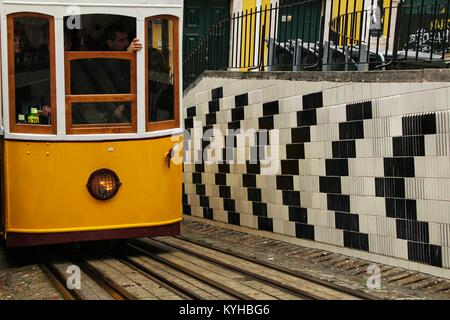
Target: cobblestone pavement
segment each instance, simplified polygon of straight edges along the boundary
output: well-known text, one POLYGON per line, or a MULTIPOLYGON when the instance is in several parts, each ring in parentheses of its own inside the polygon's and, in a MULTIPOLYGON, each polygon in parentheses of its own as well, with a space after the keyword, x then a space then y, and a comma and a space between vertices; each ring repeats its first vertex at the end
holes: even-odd
POLYGON ((347 287, 361 290, 383 299, 450 299, 450 281, 417 272, 395 267, 377 264, 381 271, 381 289, 371 290, 367 289, 367 280, 370 275, 366 268, 374 263, 372 262, 354 258, 322 250, 303 247, 271 239, 230 230, 195 221, 184 221, 182 225, 182 235, 189 239, 231 252, 268 262, 293 270, 301 271, 315 277, 347 287))
POLYGON ((34 265, 24 267, 0 270, 0 300, 59 300, 63 298, 60 295, 54 288, 44 275, 39 267, 34 265))
POLYGON ((3 243, 0 243, 0 300, 59 300, 63 298, 52 285, 39 267, 29 260, 30 254, 30 250, 27 249, 15 250, 7 254, 3 243))

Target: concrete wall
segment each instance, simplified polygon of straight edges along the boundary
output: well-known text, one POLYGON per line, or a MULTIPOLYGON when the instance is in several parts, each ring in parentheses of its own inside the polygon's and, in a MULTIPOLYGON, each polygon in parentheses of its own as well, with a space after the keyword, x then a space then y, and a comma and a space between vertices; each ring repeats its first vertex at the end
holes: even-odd
POLYGON ((320 248, 374 261, 408 268, 450 278, 450 73, 446 70, 430 71, 350 73, 248 73, 210 72, 200 79, 184 94, 183 109, 187 131, 183 195, 184 215, 202 218, 232 228, 255 232, 302 245, 320 248), (231 129, 245 131, 247 139, 233 139, 231 129), (215 128, 215 138, 202 140, 202 133, 215 128), (269 132, 268 143, 264 142, 265 132, 269 132), (224 153, 229 161, 222 162, 224 153), (257 132, 259 139, 252 139, 257 132))

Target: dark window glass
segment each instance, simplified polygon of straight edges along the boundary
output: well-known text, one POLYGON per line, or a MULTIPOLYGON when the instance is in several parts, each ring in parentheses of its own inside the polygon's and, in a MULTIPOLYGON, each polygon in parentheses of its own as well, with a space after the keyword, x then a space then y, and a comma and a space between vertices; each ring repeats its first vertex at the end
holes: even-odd
POLYGON ((130 43, 136 34, 136 18, 117 15, 101 14, 86 14, 84 15, 75 15, 64 18, 64 41, 65 51, 126 51, 130 43))
POLYGON ((49 40, 49 23, 47 19, 36 17, 18 17, 14 19, 14 33, 15 87, 16 119, 17 123, 44 125, 51 125, 50 79, 50 63, 49 40))
POLYGON ((93 103, 72 103, 72 125, 95 124, 101 124, 122 123, 127 124, 131 123, 131 102, 95 102, 93 103))
POLYGON ((94 59, 71 60, 71 94, 126 94, 130 93, 130 61, 121 59, 94 59))
POLYGON ((174 21, 165 19, 153 19, 148 21, 147 26, 148 40, 147 38, 148 50, 148 95, 149 121, 154 122, 174 119, 174 65, 175 61, 174 56, 175 52, 174 43, 174 21))

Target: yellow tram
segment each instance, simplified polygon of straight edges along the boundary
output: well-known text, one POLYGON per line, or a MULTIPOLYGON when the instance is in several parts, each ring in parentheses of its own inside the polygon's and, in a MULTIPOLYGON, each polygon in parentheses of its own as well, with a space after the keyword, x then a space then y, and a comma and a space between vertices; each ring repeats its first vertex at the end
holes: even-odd
POLYGON ((183 5, 182 0, 109 0, 105 2, 84 0, 16 0, 0 2, 1 14, 1 136, 1 191, 0 232, 9 247, 108 239, 115 239, 178 234, 181 220, 182 165, 181 161, 182 137, 180 104, 181 84, 180 54, 183 5))

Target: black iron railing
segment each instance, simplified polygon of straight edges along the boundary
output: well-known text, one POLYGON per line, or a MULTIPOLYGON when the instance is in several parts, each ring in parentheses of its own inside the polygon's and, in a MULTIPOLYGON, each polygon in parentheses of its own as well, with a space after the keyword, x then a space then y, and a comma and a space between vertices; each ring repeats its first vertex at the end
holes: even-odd
POLYGON ((449 20, 450 0, 347 0, 313 1, 285 0, 278 4, 256 8, 236 13, 223 19, 211 27, 205 36, 184 59, 184 87, 188 87, 204 70, 275 71, 330 70, 336 71, 367 70, 398 68, 446 67, 450 61, 449 20))

